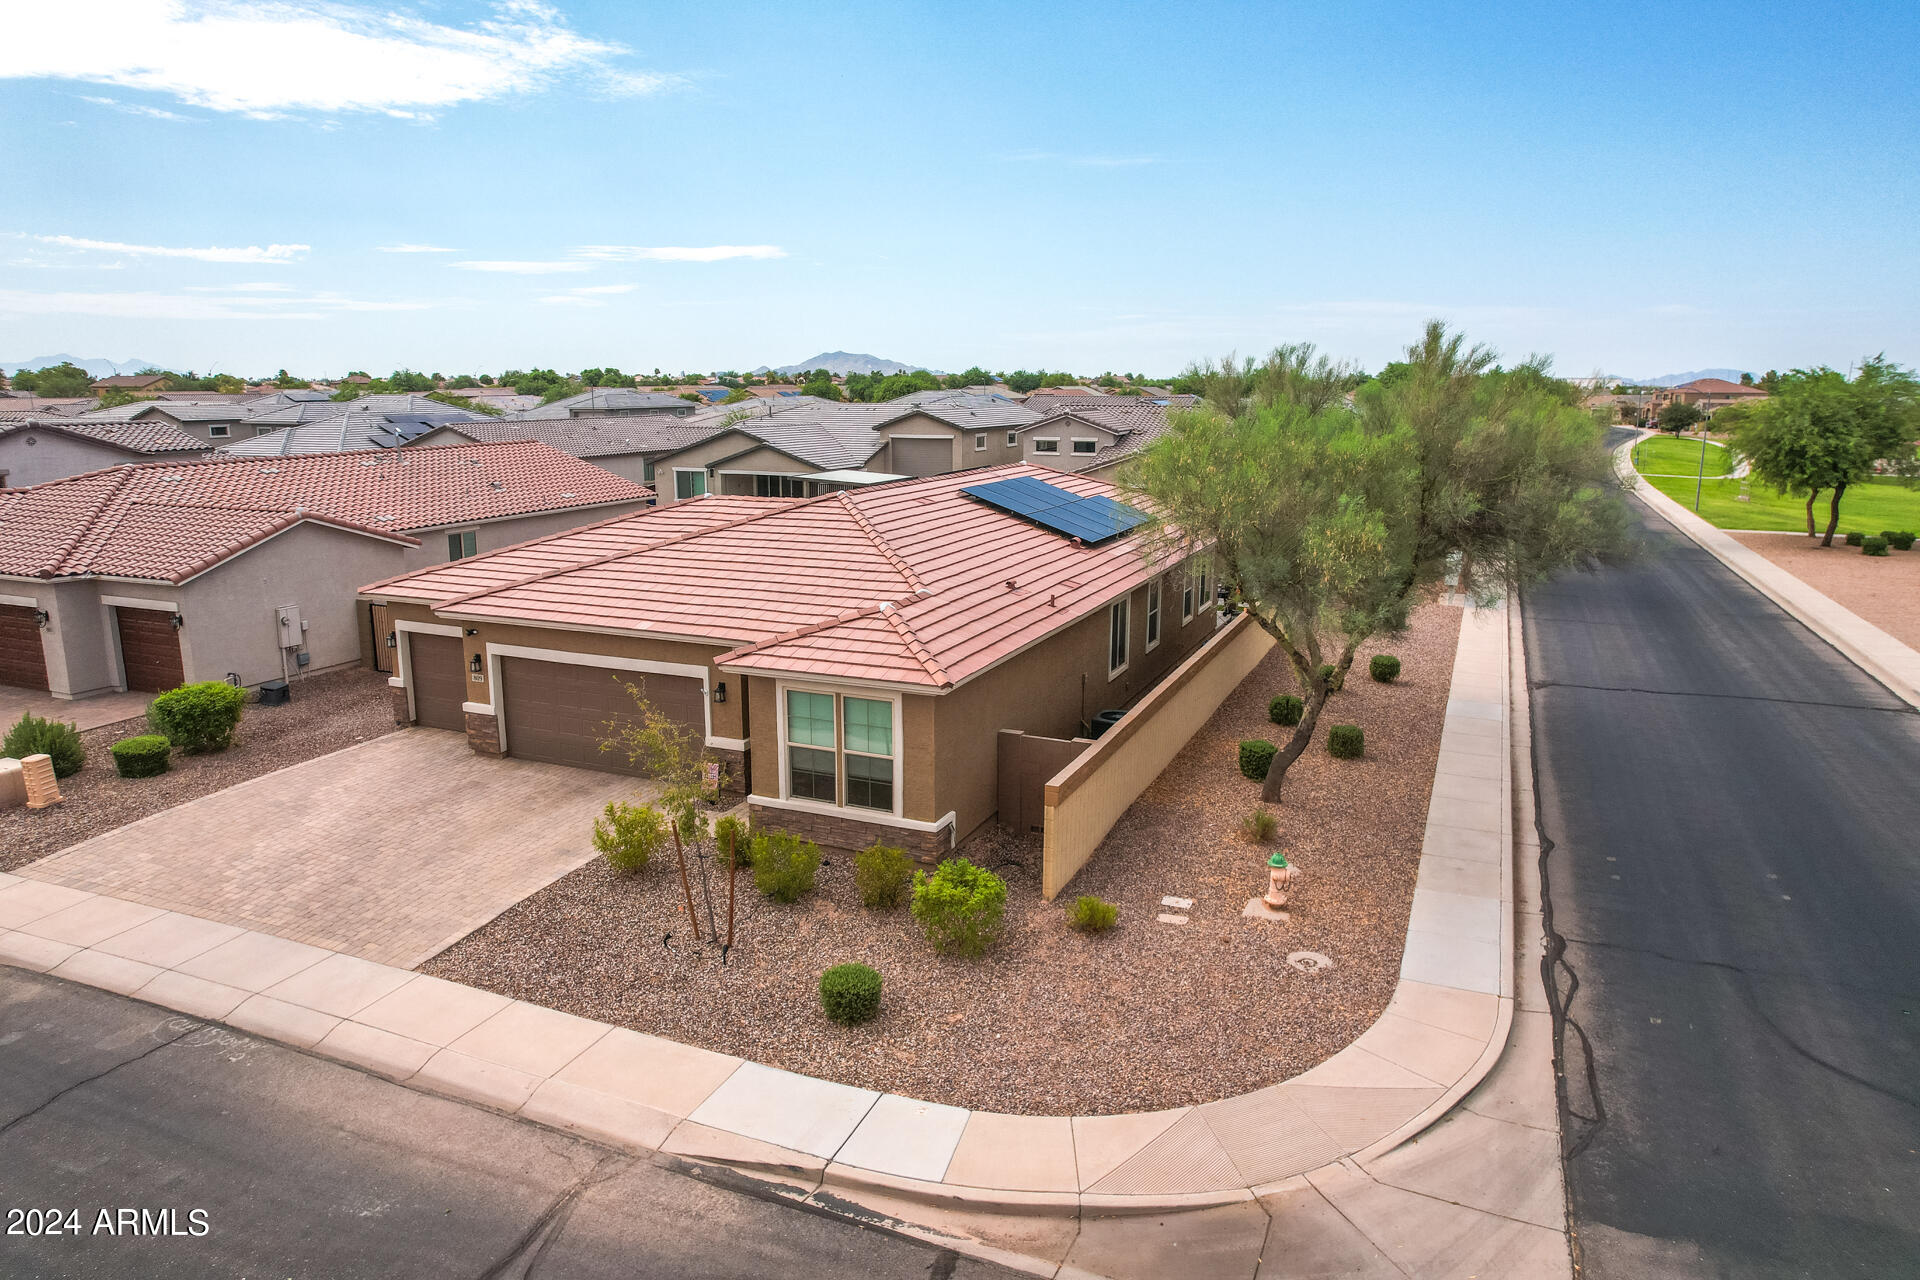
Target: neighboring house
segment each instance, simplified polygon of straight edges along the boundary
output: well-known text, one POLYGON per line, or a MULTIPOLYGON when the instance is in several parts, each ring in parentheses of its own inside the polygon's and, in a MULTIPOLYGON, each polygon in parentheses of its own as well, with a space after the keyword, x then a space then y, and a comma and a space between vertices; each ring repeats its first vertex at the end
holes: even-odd
POLYGON ((761 398, 777 398, 797 396, 801 394, 801 387, 794 384, 765 384, 744 388, 749 394, 761 398))
POLYGON ((1043 408, 1047 402, 1057 398, 1108 398, 1105 392, 1093 387, 1081 385, 1038 388, 1024 397, 1025 401, 1037 408, 1043 408))
POLYGON ((755 818, 842 850, 881 841, 937 858, 996 814, 999 731, 1016 730, 1066 739, 1087 735, 1100 711, 1128 707, 1215 632, 1207 569, 1200 558, 1175 561, 1128 533, 1086 543, 991 504, 992 484, 1008 480, 1056 486, 1055 500, 1110 499, 1111 485, 1038 467, 1016 465, 874 486, 799 502, 714 496, 657 508, 460 563, 371 583, 361 599, 387 609, 398 639, 395 719, 464 731, 475 751, 627 772, 630 762, 598 748, 611 723, 634 714, 628 681, 725 764, 727 790, 746 792, 755 818))
POLYGON ((89 389, 98 395, 110 390, 136 394, 161 392, 170 386, 170 379, 164 375, 116 375, 101 379, 90 384, 89 389))
POLYGON ((691 417, 698 406, 675 395, 622 388, 595 388, 583 393, 537 406, 513 415, 520 420, 664 416, 678 418, 691 417))
POLYGON ((280 428, 220 446, 217 452, 222 457, 266 457, 397 448, 414 445, 445 445, 474 442, 482 438, 463 429, 475 422, 492 422, 484 415, 441 405, 436 412, 399 413, 358 410, 349 404, 332 406, 339 411, 335 417, 316 422, 280 428))
MULTIPOLYGON (((645 414, 628 416, 602 417, 486 419, 449 428, 483 441, 535 439, 640 484, 654 487, 655 461, 714 436, 725 429, 713 420, 689 419, 667 414, 645 414)), ((684 408, 694 408, 686 401, 675 401, 684 408)))
POLYGON ((0 394, 0 416, 37 416, 76 417, 94 409, 98 403, 98 397, 40 397, 26 392, 11 391, 0 394))
POLYGON ((359 661, 382 665, 383 620, 354 605, 358 584, 547 535, 645 506, 649 491, 535 441, 266 459, 226 458, 113 467, 21 490, 0 490, 0 639, 0 683, 33 686, 67 699, 120 689, 159 691, 186 681, 213 679, 253 686, 290 670, 317 670, 359 661))
POLYGON ((1064 408, 1021 429, 1023 460, 1112 481, 1122 463, 1141 452, 1167 430, 1167 408, 1131 397, 1111 397, 1101 402, 1082 402, 1071 408, 1064 408))
POLYGON ((1744 385, 1717 378, 1702 378, 1670 388, 1657 390, 1650 394, 1649 408, 1654 415, 1667 404, 1678 402, 1692 404, 1708 414, 1729 404, 1746 402, 1766 398, 1767 394, 1761 387, 1744 385))
POLYGON ((257 400, 223 400, 210 402, 148 400, 90 411, 80 420, 92 422, 150 422, 165 423, 204 442, 210 447, 251 433, 250 419, 263 408, 257 400))
POLYGON ((165 422, 102 423, 83 419, 0 419, 0 489, 19 489, 130 462, 182 461, 203 457, 209 449, 206 443, 165 422))

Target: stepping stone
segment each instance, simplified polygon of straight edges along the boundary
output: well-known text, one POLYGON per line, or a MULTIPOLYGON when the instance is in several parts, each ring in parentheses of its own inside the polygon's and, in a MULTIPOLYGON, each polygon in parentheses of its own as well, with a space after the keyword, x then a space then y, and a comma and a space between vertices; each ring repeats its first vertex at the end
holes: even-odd
POLYGON ((1189 917, 1183 914, 1174 914, 1162 912, 1157 915, 1157 920, 1163 924, 1178 925, 1186 925, 1189 921, 1189 917))
POLYGON ((1193 899, 1171 896, 1166 896, 1161 899, 1161 905, 1181 912, 1188 911, 1193 907, 1194 903, 1193 899))

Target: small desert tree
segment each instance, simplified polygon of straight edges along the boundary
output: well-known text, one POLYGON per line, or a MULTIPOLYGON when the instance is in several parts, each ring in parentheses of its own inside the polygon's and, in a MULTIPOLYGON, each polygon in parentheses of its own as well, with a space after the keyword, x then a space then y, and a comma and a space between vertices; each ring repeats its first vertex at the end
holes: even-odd
MULTIPOLYGON (((709 863, 718 854, 702 808, 717 798, 719 772, 704 750, 701 733, 669 716, 646 698, 645 676, 624 686, 635 706, 635 713, 626 720, 606 723, 600 750, 624 757, 640 774, 658 780, 663 788, 657 804, 667 816, 698 873, 710 939, 715 933, 713 898, 708 872, 709 863)), ((689 886, 689 912, 694 909, 689 886)))

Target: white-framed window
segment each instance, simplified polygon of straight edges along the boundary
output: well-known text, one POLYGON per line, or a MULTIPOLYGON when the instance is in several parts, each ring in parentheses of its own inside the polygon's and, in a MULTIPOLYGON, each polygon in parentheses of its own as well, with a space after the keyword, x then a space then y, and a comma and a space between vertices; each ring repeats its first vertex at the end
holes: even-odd
POLYGON ((754 496, 782 498, 805 497, 806 482, 801 477, 789 475, 756 473, 754 477, 754 496))
POLYGON ((975 451, 985 451, 987 447, 987 442, 988 436, 984 433, 976 433, 974 440, 974 445, 975 451))
POLYGON ((1099 442, 1097 438, 1076 438, 1071 439, 1071 452, 1080 455, 1090 455, 1096 453, 1099 447, 1099 442))
POLYGON ((1006 437, 1006 444, 1010 447, 1017 446, 1018 442, 1018 436, 1017 431, 1008 431, 1006 437))
POLYGON ((1057 454, 1059 450, 1059 438, 1042 438, 1036 437, 1033 442, 1035 454, 1057 454))
POLYGON ((229 437, 231 433, 231 429, 229 425, 225 424, 213 424, 209 426, 209 436, 216 439, 229 437))
POLYGON ((449 561, 473 556, 477 554, 476 531, 464 531, 448 533, 449 561))
POLYGON ((654 462, 650 460, 643 460, 643 483, 648 486, 652 486, 655 479, 655 469, 654 462))
POLYGON ((1157 576, 1148 582, 1146 606, 1146 628, 1144 649, 1151 652, 1161 640, 1161 579, 1157 576))
POLYGON ((707 492, 707 478, 704 468, 686 469, 676 468, 674 472, 675 488, 675 497, 682 500, 703 495, 707 492))
POLYGON ((900 767, 897 724, 900 704, 894 699, 788 687, 782 697, 786 797, 842 807, 897 814, 900 767))
POLYGON ((1198 586, 1193 566, 1190 561, 1183 574, 1182 605, 1182 624, 1190 622, 1195 612, 1198 586))
POLYGON ((1123 597, 1110 604, 1109 617, 1110 632, 1109 641, 1109 679, 1114 678, 1126 669, 1129 659, 1130 625, 1130 597, 1123 597))

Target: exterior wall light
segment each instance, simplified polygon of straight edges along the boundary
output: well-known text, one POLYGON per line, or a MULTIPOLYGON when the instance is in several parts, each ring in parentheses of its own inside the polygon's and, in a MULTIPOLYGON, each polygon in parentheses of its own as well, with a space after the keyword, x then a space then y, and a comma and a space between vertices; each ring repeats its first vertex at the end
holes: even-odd
POLYGON ((182 629, 184 625, 184 619, 182 615, 178 613, 173 613, 170 618, 170 622, 173 629, 178 630, 182 629))
POLYGON ((713 703, 722 704, 726 702, 726 683, 723 681, 716 683, 713 692, 713 703))
POLYGON ((390 649, 397 649, 397 642, 396 633, 390 631, 386 637, 385 646, 390 649))
POLYGON ((482 658, 479 654, 475 654, 470 661, 470 671, 475 675, 480 675, 483 670, 483 662, 482 658))
POLYGON ((43 629, 48 627, 51 620, 51 616, 49 611, 44 609, 35 610, 34 618, 37 625, 43 629))

